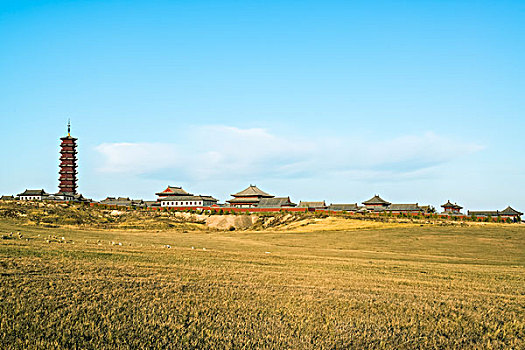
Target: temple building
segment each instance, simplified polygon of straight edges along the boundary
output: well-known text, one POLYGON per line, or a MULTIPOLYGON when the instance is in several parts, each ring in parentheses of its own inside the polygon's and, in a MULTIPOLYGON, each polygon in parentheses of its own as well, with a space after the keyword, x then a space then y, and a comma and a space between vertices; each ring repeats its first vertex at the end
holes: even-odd
POLYGON ((361 203, 367 207, 365 208, 371 211, 382 211, 392 204, 391 203, 383 199, 378 195, 375 195, 375 196, 368 200, 361 203))
POLYGON ((65 200, 73 200, 77 197, 77 159, 76 155, 77 153, 76 149, 77 147, 76 142, 77 138, 72 137, 70 133, 70 123, 68 120, 68 135, 61 138, 60 153, 59 189, 59 191, 55 196, 65 200))
POLYGON ((454 203, 454 204, 449 201, 451 200, 449 200, 444 204, 440 206, 443 208, 444 208, 443 214, 461 214, 461 209, 463 209, 463 207, 454 203))
POLYGON ((108 197, 105 199, 100 201, 100 204, 103 204, 108 206, 123 207, 128 207, 145 208, 146 206, 145 202, 141 199, 131 199, 128 197, 108 197))
POLYGON ((350 204, 330 204, 330 207, 329 205, 328 210, 333 211, 341 211, 352 212, 356 212, 361 208, 356 204, 358 203, 354 203, 350 204))
POLYGON ((267 193, 261 190, 255 185, 250 185, 249 187, 235 194, 232 194, 233 199, 227 201, 230 205, 230 206, 242 208, 249 208, 258 207, 259 203, 262 199, 270 198, 274 198, 274 196, 267 193))
POLYGON ((416 204, 391 204, 383 210, 387 212, 387 213, 396 214, 413 214, 426 213, 430 211, 430 206, 419 206, 418 203, 414 203, 416 204))
POLYGON ((42 189, 38 190, 30 190, 26 189, 23 193, 18 194, 17 196, 19 200, 29 201, 33 201, 37 200, 40 201, 48 199, 51 195, 47 193, 42 189))
POLYGON ((156 193, 158 197, 157 201, 160 202, 160 207, 209 207, 217 204, 218 200, 211 196, 203 195, 194 195, 185 191, 182 187, 168 186, 164 191, 156 193))
POLYGON ((520 220, 523 213, 522 213, 516 210, 509 206, 508 207, 501 211, 495 210, 497 211, 468 211, 468 215, 470 216, 479 217, 486 217, 499 218, 497 217, 506 218, 510 218, 515 220, 513 221, 520 220))
POLYGON ((298 207, 302 208, 306 208, 310 211, 319 210, 324 210, 328 208, 325 201, 324 200, 322 201, 300 201, 299 205, 298 207))
POLYGON ((292 202, 291 203, 290 197, 275 197, 273 198, 261 198, 261 199, 258 204, 258 208, 288 208, 295 207, 298 205, 292 202))

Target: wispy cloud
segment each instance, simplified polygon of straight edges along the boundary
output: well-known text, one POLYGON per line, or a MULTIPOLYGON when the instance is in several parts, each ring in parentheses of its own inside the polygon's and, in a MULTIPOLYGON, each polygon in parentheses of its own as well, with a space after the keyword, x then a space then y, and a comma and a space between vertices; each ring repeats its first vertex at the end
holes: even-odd
POLYGON ((98 171, 134 175, 177 172, 179 179, 196 178, 200 180, 228 178, 271 177, 308 178, 318 174, 341 173, 356 179, 360 177, 420 177, 428 169, 438 165, 481 150, 482 146, 475 143, 455 140, 429 132, 419 135, 405 135, 386 140, 378 140, 369 143, 357 137, 341 138, 322 135, 310 140, 294 135, 283 137, 261 128, 242 129, 228 126, 202 126, 187 131, 186 136, 168 143, 107 143, 99 145, 96 149, 103 157, 104 161, 98 171))
POLYGON ((102 165, 98 170, 105 173, 128 173, 133 175, 144 174, 172 167, 176 164, 178 159, 180 158, 177 151, 178 147, 174 144, 148 143, 104 143, 95 148, 102 156, 104 160, 102 165))

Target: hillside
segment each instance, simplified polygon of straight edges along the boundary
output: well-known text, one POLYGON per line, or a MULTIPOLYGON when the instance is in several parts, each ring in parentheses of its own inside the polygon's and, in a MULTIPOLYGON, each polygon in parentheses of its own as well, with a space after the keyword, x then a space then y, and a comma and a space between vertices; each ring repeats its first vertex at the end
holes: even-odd
POLYGON ((231 348, 283 348, 320 349, 343 348, 493 348, 497 349, 524 348, 525 338, 525 227, 521 225, 492 225, 452 226, 380 223, 351 221, 355 227, 341 229, 342 222, 336 221, 324 228, 326 218, 307 218, 315 223, 290 230, 225 231, 193 230, 84 229, 67 226, 22 225, 11 220, 0 220, 0 329, 0 340, 4 348, 170 348, 174 349, 231 348))
POLYGON ((456 226, 499 225, 495 223, 453 221, 440 218, 410 218, 369 215, 340 215, 330 216, 324 213, 288 213, 284 212, 249 214, 225 214, 172 211, 164 211, 137 209, 109 209, 101 207, 94 207, 78 204, 34 202, 0 202, 0 220, 23 225, 33 225, 52 228, 65 227, 89 229, 124 230, 181 230, 185 231, 236 230, 271 230, 297 232, 311 232, 315 231, 365 229, 371 228, 382 229, 391 227, 419 225, 456 226))

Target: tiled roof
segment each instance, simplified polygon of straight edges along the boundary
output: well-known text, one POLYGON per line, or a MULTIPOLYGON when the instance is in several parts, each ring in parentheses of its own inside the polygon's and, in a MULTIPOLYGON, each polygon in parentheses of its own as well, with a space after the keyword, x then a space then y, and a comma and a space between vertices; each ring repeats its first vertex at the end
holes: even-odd
POLYGON ((516 216, 520 216, 524 214, 520 212, 508 206, 508 207, 501 211, 468 211, 468 215, 486 216, 490 216, 495 217, 503 215, 516 216))
POLYGON ((457 209, 463 209, 463 207, 454 203, 454 204, 449 201, 451 200, 448 200, 447 203, 446 203, 440 206, 444 208, 449 207, 457 209))
POLYGON ((357 203, 353 203, 355 204, 331 204, 328 209, 338 211, 336 210, 345 211, 355 211, 359 210, 357 203))
POLYGON ((258 203, 260 200, 260 198, 254 197, 249 198, 245 198, 239 197, 241 198, 234 198, 227 201, 229 203, 258 203))
POLYGON ((20 196, 44 196, 48 195, 43 189, 39 190, 30 190, 26 189, 23 193, 17 195, 20 196))
POLYGON ((310 201, 312 202, 306 201, 300 201, 299 206, 299 207, 312 208, 320 208, 327 207, 325 201, 310 201))
POLYGON ((381 204, 386 205, 390 205, 391 203, 383 199, 378 195, 376 195, 370 199, 366 201, 365 201, 361 203, 367 205, 381 204))
POLYGON ((509 206, 499 213, 502 215, 518 215, 520 216, 524 214, 514 209, 509 206))
POLYGON ((295 207, 296 205, 297 204, 291 202, 289 197, 278 197, 274 198, 261 198, 261 199, 258 204, 258 207, 263 208, 287 207, 295 207))
POLYGON ((487 216, 498 216, 499 212, 500 211, 467 211, 468 215, 472 215, 487 216))
POLYGON ((415 204, 392 204, 388 206, 385 210, 388 211, 422 211, 422 208, 419 207, 417 203, 415 204))
POLYGON ((0 197, 0 200, 14 200, 14 198, 11 194, 10 196, 8 195, 4 195, 0 197))
POLYGON ((101 204, 119 206, 143 206, 145 202, 141 199, 132 199, 125 197, 117 197, 119 198, 111 197, 108 197, 100 202, 101 204))
POLYGON ((249 187, 244 190, 232 195, 234 197, 241 197, 254 196, 265 197, 270 198, 275 196, 273 196, 261 190, 256 186, 254 185, 250 185, 249 187))
POLYGON ((202 200, 211 201, 217 201, 216 199, 210 196, 197 196, 192 195, 188 196, 168 196, 170 197, 160 199, 160 201, 198 201, 202 200))
POLYGON ((164 191, 156 193, 157 196, 171 196, 175 195, 180 196, 192 196, 192 194, 185 191, 182 187, 168 186, 164 191))

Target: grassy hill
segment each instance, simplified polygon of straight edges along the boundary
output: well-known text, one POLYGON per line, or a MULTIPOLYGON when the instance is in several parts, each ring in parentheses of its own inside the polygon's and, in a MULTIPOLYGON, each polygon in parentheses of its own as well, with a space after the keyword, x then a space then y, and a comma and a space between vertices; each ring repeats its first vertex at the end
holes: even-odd
POLYGON ((189 226, 158 230, 101 229, 62 225, 53 227, 3 218, 0 223, 0 342, 4 348, 258 348, 485 348, 525 348, 525 225, 489 225, 451 226, 342 221, 324 218, 306 225, 294 223, 286 231, 279 227, 255 231, 213 231, 189 226))

